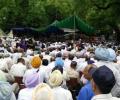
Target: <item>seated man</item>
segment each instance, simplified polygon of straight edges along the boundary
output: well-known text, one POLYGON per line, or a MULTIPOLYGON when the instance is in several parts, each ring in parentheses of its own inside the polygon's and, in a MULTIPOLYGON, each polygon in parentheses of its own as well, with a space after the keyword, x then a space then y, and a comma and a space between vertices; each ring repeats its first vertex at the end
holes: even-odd
POLYGON ((116 82, 115 77, 113 73, 107 66, 103 65, 104 66, 101 66, 98 68, 94 70, 93 71, 93 67, 91 70, 88 71, 91 73, 92 77, 92 87, 95 94, 95 96, 90 100, 120 100, 120 98, 114 97, 112 96, 110 92, 111 92, 111 90, 115 84, 116 82))
POLYGON ((27 69, 25 65, 25 62, 23 58, 19 58, 17 62, 17 64, 15 64, 11 67, 10 72, 11 75, 16 76, 23 77, 24 74, 27 69))

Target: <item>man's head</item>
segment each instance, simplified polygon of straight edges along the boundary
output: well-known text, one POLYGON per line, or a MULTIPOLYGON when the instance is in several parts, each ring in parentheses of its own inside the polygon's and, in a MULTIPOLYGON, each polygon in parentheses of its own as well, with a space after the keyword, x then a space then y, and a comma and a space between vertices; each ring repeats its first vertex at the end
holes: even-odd
POLYGON ((83 72, 82 72, 84 76, 87 80, 91 80, 92 78, 91 74, 89 72, 90 69, 96 66, 93 65, 91 64, 89 65, 88 65, 84 68, 83 72))
POLYGON ((92 86, 93 90, 95 93, 96 94, 107 94, 111 92, 111 90, 115 84, 116 82, 113 72, 106 66, 104 65, 102 66, 101 66, 95 70, 92 74, 92 79, 93 77, 92 82, 92 86))
POLYGON ((39 56, 34 56, 32 59, 31 64, 33 68, 39 68, 42 62, 39 56))
POLYGON ((74 59, 74 55, 73 54, 69 54, 69 60, 73 60, 74 59))
POLYGON ((116 59, 116 54, 114 50, 112 49, 100 48, 96 48, 95 53, 95 58, 99 60, 108 61, 115 61, 116 59))
POLYGON ((43 59, 42 61, 42 65, 47 66, 49 63, 47 59, 43 59))
POLYGON ((17 61, 17 63, 21 63, 25 65, 25 60, 23 58, 19 58, 17 61))
POLYGON ((55 61, 55 57, 51 57, 50 59, 50 63, 51 62, 55 61))
POLYGON ((61 53, 57 53, 56 55, 56 59, 58 57, 62 57, 62 54, 61 53))
POLYGON ((70 66, 72 67, 70 68, 76 69, 77 65, 77 62, 76 61, 72 61, 70 66))

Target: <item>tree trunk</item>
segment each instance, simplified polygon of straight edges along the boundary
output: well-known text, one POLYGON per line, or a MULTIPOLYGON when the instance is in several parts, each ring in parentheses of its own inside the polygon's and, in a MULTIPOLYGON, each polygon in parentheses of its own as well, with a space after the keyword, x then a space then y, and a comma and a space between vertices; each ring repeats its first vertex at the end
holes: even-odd
POLYGON ((120 29, 118 25, 116 25, 112 26, 112 27, 115 32, 116 43, 118 43, 119 45, 120 41, 120 29))

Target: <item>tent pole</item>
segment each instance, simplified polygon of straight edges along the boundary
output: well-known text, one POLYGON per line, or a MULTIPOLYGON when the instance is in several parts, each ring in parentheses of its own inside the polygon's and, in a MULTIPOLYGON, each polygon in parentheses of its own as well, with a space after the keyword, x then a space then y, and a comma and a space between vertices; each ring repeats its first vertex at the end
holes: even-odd
POLYGON ((75 24, 76 26, 75 19, 75 11, 74 13, 74 42, 75 40, 76 36, 75 38, 76 32, 75 34, 76 29, 75 31, 76 27, 75 24))

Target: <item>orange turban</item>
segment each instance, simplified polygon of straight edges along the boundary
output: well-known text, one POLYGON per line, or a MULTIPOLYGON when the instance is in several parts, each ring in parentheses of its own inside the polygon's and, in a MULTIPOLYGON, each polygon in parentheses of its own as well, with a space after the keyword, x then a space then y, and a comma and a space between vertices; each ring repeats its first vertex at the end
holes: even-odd
POLYGON ((42 62, 39 56, 34 56, 32 59, 31 64, 33 68, 39 68, 39 66, 40 66, 42 62))

